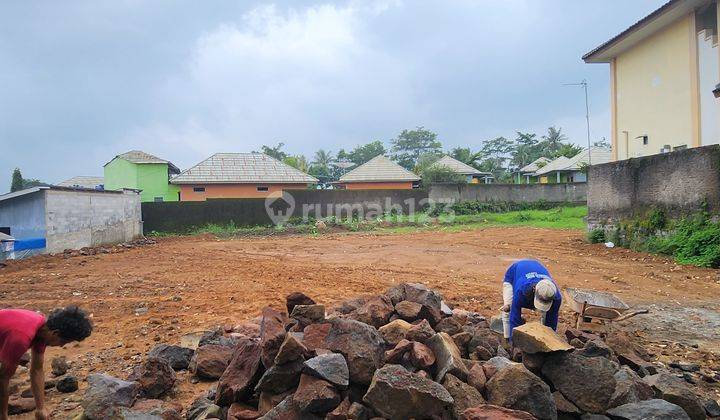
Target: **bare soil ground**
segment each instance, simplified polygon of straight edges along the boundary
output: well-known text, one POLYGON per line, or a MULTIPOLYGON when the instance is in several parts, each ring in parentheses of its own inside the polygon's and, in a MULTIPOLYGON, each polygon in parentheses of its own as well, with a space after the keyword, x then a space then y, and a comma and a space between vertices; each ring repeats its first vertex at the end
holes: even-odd
MULTIPOLYGON (((285 295, 300 290, 327 305, 362 294, 381 293, 396 282, 422 282, 441 292, 450 304, 492 316, 501 304, 500 282, 508 265, 517 258, 536 258, 545 263, 561 286, 580 287, 614 292, 632 306, 651 308, 651 314, 637 317, 623 323, 663 362, 690 361, 699 363, 705 370, 720 371, 720 273, 716 270, 679 266, 665 258, 585 243, 582 231, 506 227, 456 232, 437 231, 399 234, 365 233, 266 237, 220 240, 210 236, 166 238, 151 245, 115 253, 73 257, 46 256, 10 263, 0 270, 0 307, 21 307, 47 311, 55 307, 76 303, 92 313, 96 329, 90 340, 64 349, 49 349, 49 357, 64 354, 74 363, 72 370, 82 380, 88 372, 106 372, 124 378, 156 343, 177 343, 182 335, 255 317, 265 305, 283 308, 285 295)), ((81 393, 61 395, 53 391, 48 398, 60 418, 76 412, 81 393)), ((185 404, 211 384, 191 384, 187 374, 180 374, 176 400, 185 404)), ((569 326, 573 316, 568 306, 564 305, 560 321, 569 326)), ((701 384, 705 392, 718 398, 716 385, 701 384)))

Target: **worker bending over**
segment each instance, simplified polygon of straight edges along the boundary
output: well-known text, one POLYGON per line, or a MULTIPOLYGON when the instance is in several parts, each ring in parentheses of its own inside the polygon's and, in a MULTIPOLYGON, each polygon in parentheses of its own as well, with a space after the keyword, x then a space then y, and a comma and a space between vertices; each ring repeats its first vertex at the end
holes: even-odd
POLYGON ((82 341, 92 333, 92 325, 86 313, 74 305, 66 308, 53 311, 47 318, 42 314, 32 311, 20 309, 10 309, 0 310, 0 420, 8 420, 9 383, 19 364, 22 357, 27 351, 31 350, 30 374, 31 386, 36 405, 35 418, 39 420, 48 419, 48 413, 44 405, 44 351, 47 346, 61 346, 74 341, 82 341))
POLYGON ((534 309, 540 312, 543 324, 555 330, 557 330, 558 316, 562 298, 559 289, 549 273, 546 267, 536 260, 527 259, 515 262, 507 269, 503 282, 503 304, 502 310, 503 331, 505 339, 511 340, 512 334, 512 329, 525 323, 522 317, 522 308, 534 309))

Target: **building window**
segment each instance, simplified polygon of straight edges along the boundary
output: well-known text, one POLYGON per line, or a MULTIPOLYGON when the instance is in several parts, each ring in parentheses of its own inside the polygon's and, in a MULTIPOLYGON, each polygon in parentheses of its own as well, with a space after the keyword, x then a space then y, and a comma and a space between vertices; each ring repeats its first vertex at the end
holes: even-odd
POLYGON ((164 200, 162 196, 157 196, 159 197, 154 197, 154 202, 163 202, 164 200))
POLYGON ((196 192, 205 192, 205 187, 193 187, 193 191, 196 192))
POLYGON ((267 186, 257 186, 257 191, 260 192, 265 192, 269 191, 269 187, 267 186))

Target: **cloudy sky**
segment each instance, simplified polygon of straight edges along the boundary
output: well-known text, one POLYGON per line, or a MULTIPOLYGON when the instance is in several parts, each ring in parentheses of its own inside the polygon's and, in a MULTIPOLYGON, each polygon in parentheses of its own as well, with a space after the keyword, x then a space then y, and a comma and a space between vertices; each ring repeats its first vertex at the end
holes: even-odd
POLYGON ((283 141, 288 152, 311 156, 319 147, 335 151, 375 140, 389 141, 403 129, 421 125, 437 133, 446 149, 458 146, 480 147, 483 140, 499 136, 512 137, 516 130, 542 132, 550 125, 561 126, 574 142, 585 143, 584 101, 581 89, 562 85, 586 79, 590 82, 591 125, 594 140, 609 136, 608 66, 583 64, 580 56, 659 6, 663 0, 495 0, 433 0, 283 1, 269 2, 222 0, 209 2, 168 0, 84 1, 27 1, 4 2, 0 9, 0 185, 19 166, 25 177, 57 182, 75 175, 102 175, 102 165, 120 153, 137 148, 170 160, 185 169, 215 152, 248 152, 283 141))

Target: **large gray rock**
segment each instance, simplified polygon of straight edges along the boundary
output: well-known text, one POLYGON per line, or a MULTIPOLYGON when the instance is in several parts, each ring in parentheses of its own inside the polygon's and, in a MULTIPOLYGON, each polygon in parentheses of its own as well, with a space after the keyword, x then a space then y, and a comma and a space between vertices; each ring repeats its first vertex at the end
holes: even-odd
POLYGON ((442 310, 441 306, 442 298, 439 294, 422 284, 416 283, 404 284, 405 296, 405 300, 417 303, 419 303, 422 307, 419 314, 419 318, 428 320, 430 324, 434 326, 436 324, 442 319, 442 310))
POLYGON ((486 393, 490 404, 527 412, 542 420, 557 420, 557 415, 555 402, 548 385, 528 370, 521 364, 513 364, 496 372, 486 384, 486 393))
POLYGON ((644 401, 622 405, 618 407, 608 410, 607 413, 613 420, 689 420, 690 418, 682 408, 676 405, 661 399, 652 399, 644 401))
POLYGON ((354 320, 336 318, 330 321, 331 326, 323 341, 324 348, 341 354, 345 357, 349 370, 350 380, 359 384, 369 384, 376 369, 382 366, 384 355, 384 340, 374 327, 354 320))
POLYGON ((174 345, 162 344, 158 344, 148 353, 148 357, 155 357, 161 359, 166 360, 174 370, 187 370, 195 350, 188 348, 174 345))
POLYGON ((283 364, 303 358, 308 352, 307 348, 303 343, 304 333, 289 332, 286 336, 274 360, 275 364, 283 364))
POLYGON ((325 380, 331 383, 341 389, 346 389, 349 384, 349 371, 347 363, 345 359, 341 354, 335 353, 329 353, 320 355, 308 360, 304 364, 304 372, 325 380))
POLYGON ((124 381, 105 374, 92 374, 87 377, 88 386, 81 404, 84 409, 86 417, 91 420, 100 420, 113 417, 121 407, 131 407, 135 401, 140 391, 140 385, 136 382, 124 381))
POLYGON ((440 416, 447 412, 453 403, 453 399, 446 389, 439 384, 416 374, 410 372, 401 366, 389 364, 376 371, 369 388, 363 399, 366 404, 382 416, 391 420, 417 418, 429 418, 433 416, 440 416))
POLYGON ((478 406, 485 403, 485 400, 477 389, 454 376, 450 374, 446 374, 442 384, 454 400, 452 409, 453 415, 457 418, 461 418, 462 414, 466 409, 478 406))
POLYGON ((248 339, 243 341, 238 345, 228 366, 221 376, 217 387, 217 391, 215 401, 218 405, 224 406, 228 406, 235 402, 240 402, 248 398, 252 393, 253 389, 259 378, 261 373, 261 345, 248 339))
POLYGON ((194 400, 190 407, 187 409, 186 416, 186 420, 202 420, 214 418, 221 418, 222 414, 222 408, 214 404, 212 401, 205 397, 201 397, 194 400))
POLYGON ((462 359, 461 353, 454 341, 448 334, 441 332, 431 338, 427 344, 435 355, 437 372, 435 380, 439 382, 443 380, 446 373, 450 373, 458 377, 463 380, 467 379, 468 369, 462 359))
POLYGON ((282 365, 274 365, 263 374, 255 388, 256 391, 264 391, 278 394, 289 390, 298 386, 303 368, 303 360, 296 360, 282 365))
POLYGON ((666 373, 655 374, 644 378, 645 382, 653 388, 656 397, 682 407, 689 417, 693 420, 702 420, 707 417, 703 406, 697 395, 678 378, 666 373))
MULTIPOLYGON (((651 387, 645 382, 631 369, 627 366, 623 366, 619 371, 615 373, 616 387, 610 402, 610 407, 616 407, 622 405, 638 402, 654 398, 654 393, 651 387)), ((592 341, 588 341, 590 344, 592 341)))
POLYGON ((554 387, 560 391, 565 397, 583 411, 593 413, 603 413, 609 408, 611 399, 616 388, 615 369, 610 361, 601 357, 585 357, 570 353, 553 353, 547 357, 542 367, 542 374, 551 381, 554 387))
POLYGON ((319 323, 325 321, 325 306, 323 305, 313 304, 315 305, 295 305, 291 313, 290 317, 298 322, 301 330, 308 325, 315 323, 319 323))

